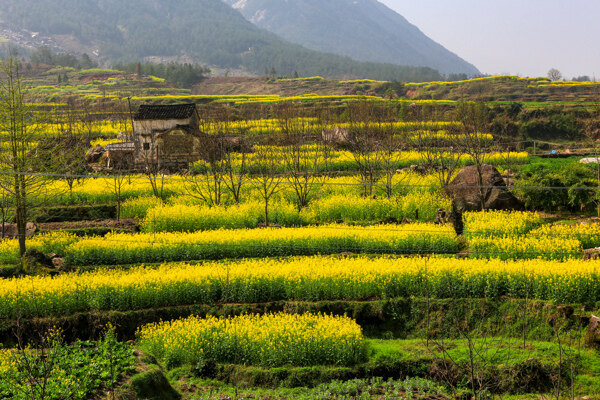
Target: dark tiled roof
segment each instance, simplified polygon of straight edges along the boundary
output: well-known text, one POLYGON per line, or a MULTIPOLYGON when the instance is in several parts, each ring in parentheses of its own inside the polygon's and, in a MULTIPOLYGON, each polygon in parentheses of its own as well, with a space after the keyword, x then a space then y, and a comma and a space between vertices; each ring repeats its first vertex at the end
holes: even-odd
POLYGON ((196 104, 182 104, 180 105, 141 105, 134 117, 135 120, 160 120, 183 119, 191 118, 196 110, 196 104))

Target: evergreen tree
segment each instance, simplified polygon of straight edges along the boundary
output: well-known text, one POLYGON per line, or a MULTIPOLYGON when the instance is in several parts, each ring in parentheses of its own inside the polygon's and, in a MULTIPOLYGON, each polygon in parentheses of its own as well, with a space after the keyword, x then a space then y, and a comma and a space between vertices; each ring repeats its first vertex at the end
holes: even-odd
POLYGON ((81 57, 80 66, 81 69, 88 69, 92 68, 97 67, 97 64, 91 60, 91 59, 88 54, 84 53, 81 57))

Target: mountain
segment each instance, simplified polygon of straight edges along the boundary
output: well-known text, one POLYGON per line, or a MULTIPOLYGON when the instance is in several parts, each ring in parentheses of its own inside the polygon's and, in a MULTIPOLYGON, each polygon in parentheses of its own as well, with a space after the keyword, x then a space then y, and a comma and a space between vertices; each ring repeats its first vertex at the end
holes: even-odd
POLYGON ((428 66, 446 74, 455 73, 465 73, 469 75, 477 75, 481 73, 476 68, 428 37, 403 17, 376 0, 223 0, 234 8, 240 11, 249 21, 278 35, 287 40, 315 50, 348 56, 357 60, 390 63, 401 65, 413 65, 428 66))
POLYGON ((31 32, 31 37, 45 37, 61 49, 81 54, 86 52, 107 63, 147 60, 191 62, 200 63, 225 69, 240 69, 261 75, 274 69, 278 75, 291 75, 296 71, 302 76, 320 75, 335 78, 364 78, 409 81, 424 81, 441 79, 439 72, 430 68, 401 66, 390 64, 354 61, 348 57, 324 53, 293 44, 249 22, 238 12, 220 0, 2 0, 0 11, 0 28, 10 31, 31 32))

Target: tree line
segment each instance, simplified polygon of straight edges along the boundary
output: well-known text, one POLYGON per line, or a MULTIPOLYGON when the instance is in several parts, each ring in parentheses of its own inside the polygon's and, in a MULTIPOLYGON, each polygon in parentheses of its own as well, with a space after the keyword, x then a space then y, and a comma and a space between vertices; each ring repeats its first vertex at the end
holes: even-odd
POLYGON ((123 64, 119 63, 112 68, 131 73, 135 73, 139 76, 145 75, 149 75, 158 77, 175 84, 180 87, 188 88, 204 79, 211 70, 202 66, 188 63, 182 64, 172 63, 164 64, 142 63, 133 63, 123 64))

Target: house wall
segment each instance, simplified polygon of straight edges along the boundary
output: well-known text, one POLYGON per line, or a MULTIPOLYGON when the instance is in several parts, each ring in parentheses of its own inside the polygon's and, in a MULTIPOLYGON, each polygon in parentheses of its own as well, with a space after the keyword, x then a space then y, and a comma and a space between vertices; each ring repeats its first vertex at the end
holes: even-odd
POLYGON ((150 120, 134 121, 134 130, 136 135, 141 134, 148 133, 152 133, 153 130, 168 130, 174 128, 178 125, 187 125, 194 126, 193 124, 197 118, 193 118, 174 120, 150 120))
POLYGON ((142 134, 136 135, 139 139, 136 143, 135 164, 137 169, 142 170, 146 168, 149 164, 154 165, 158 164, 160 168, 175 170, 186 168, 192 163, 201 159, 201 138, 191 133, 184 129, 173 129, 167 132, 156 132, 152 135, 142 134), (150 149, 144 150, 143 143, 148 143, 150 149))
POLYGON ((123 170, 127 170, 134 167, 134 151, 130 150, 111 150, 107 152, 107 158, 108 160, 107 167, 112 168, 123 170))
POLYGON ((158 135, 156 139, 156 144, 158 149, 158 153, 161 165, 167 166, 167 164, 178 165, 186 164, 197 161, 201 158, 200 155, 201 139, 185 130, 176 129, 171 131, 158 135))
POLYGON ((153 139, 154 133, 138 133, 137 129, 134 137, 135 151, 134 155, 135 161, 136 169, 143 169, 149 164, 153 164, 156 159, 156 154, 153 147, 153 139), (143 145, 147 144, 147 146, 143 145))

